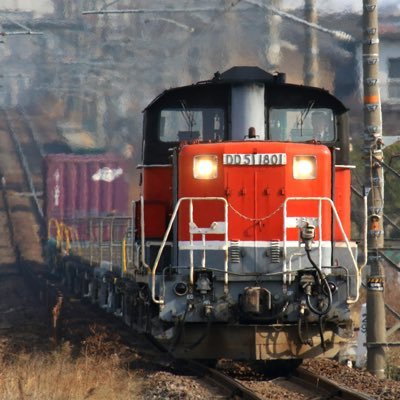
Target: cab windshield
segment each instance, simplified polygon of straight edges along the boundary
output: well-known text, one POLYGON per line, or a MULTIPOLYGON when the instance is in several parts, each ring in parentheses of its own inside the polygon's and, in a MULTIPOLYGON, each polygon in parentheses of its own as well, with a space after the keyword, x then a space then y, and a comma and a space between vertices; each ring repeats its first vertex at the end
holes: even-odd
POLYGON ((316 108, 309 107, 304 109, 283 109, 271 108, 269 112, 269 134, 270 140, 277 141, 284 141, 303 142, 313 140, 324 142, 331 142, 335 140, 334 117, 331 109, 323 108, 316 108))
POLYGON ((161 111, 159 125, 159 137, 162 142, 175 142, 197 140, 201 141, 216 140, 224 139, 224 114, 223 109, 215 108, 189 108, 183 107, 178 109, 165 109, 161 111))

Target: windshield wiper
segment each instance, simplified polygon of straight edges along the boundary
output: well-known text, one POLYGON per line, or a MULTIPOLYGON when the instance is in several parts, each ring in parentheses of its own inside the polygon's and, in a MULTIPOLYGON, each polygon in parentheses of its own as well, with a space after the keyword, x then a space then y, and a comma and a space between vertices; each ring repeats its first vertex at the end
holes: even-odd
POLYGON ((189 111, 184 101, 182 99, 180 102, 183 110, 181 110, 182 115, 188 127, 188 132, 192 133, 193 132, 193 128, 195 124, 195 120, 194 113, 193 111, 189 111))
POLYGON ((302 136, 302 131, 304 122, 311 109, 313 108, 315 102, 314 101, 310 101, 308 104, 307 108, 302 111, 300 115, 300 136, 302 136))

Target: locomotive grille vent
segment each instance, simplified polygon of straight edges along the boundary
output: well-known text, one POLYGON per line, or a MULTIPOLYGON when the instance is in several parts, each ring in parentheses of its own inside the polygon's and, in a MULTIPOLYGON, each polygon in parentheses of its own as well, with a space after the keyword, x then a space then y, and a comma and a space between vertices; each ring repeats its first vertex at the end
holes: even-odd
POLYGON ((279 263, 280 261, 280 250, 279 241, 271 241, 270 254, 271 262, 274 263, 279 263))
POLYGON ((231 241, 230 243, 229 254, 229 258, 231 263, 240 263, 241 257, 239 243, 239 241, 231 241))

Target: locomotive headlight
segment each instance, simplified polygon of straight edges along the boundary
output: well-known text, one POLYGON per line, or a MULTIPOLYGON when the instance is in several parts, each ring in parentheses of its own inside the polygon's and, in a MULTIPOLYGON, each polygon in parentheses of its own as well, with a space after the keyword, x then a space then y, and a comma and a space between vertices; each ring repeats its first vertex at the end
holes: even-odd
POLYGON ((294 179, 299 179, 303 180, 310 179, 316 179, 316 156, 295 156, 293 160, 293 175, 294 179))
POLYGON ((195 179, 213 179, 217 178, 218 168, 218 157, 215 155, 199 155, 194 157, 193 162, 193 175, 195 179))

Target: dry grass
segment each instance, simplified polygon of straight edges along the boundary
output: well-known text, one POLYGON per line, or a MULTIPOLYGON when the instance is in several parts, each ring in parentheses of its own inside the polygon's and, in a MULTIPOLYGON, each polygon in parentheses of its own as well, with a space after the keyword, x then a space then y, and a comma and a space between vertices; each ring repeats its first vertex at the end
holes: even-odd
POLYGON ((127 368, 123 367, 117 354, 106 357, 87 353, 73 358, 70 346, 65 344, 61 349, 48 354, 40 353, 31 354, 23 353, 15 354, 3 353, 3 358, 0 362, 0 400, 64 400, 68 399, 78 400, 82 399, 101 400, 135 399, 139 397, 142 385, 141 378, 127 368))

